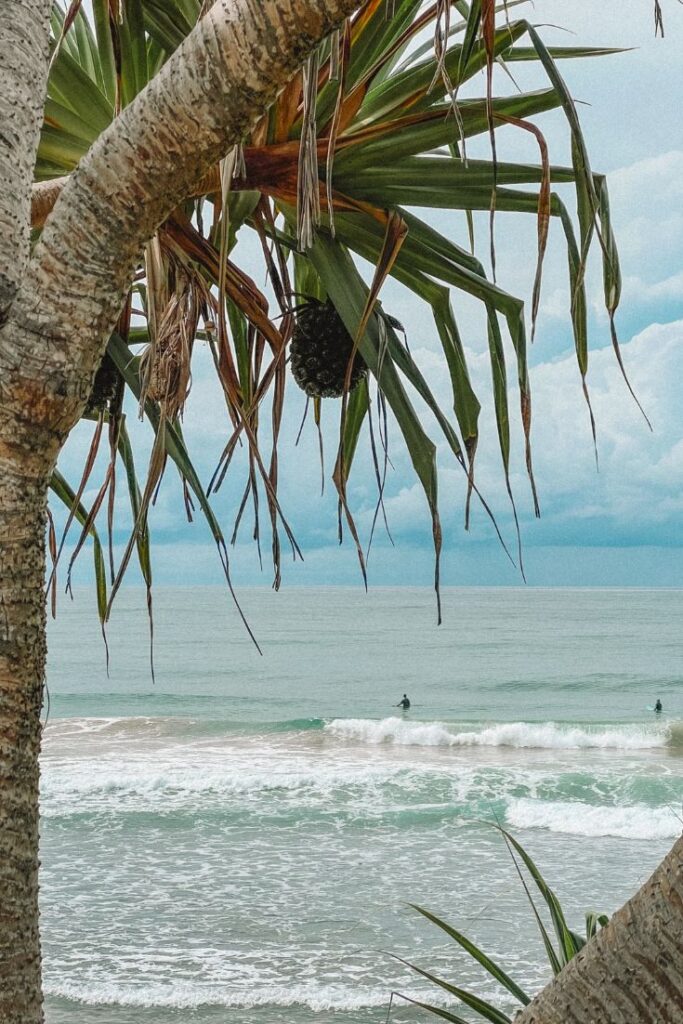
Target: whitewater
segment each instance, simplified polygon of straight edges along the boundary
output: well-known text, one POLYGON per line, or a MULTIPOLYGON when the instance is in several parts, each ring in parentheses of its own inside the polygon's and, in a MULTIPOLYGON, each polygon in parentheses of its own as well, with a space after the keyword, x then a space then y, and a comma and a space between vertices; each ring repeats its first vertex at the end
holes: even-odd
MULTIPOLYGON (((562 899, 578 930, 586 910, 613 911, 646 877, 681 830, 683 799, 683 703, 681 692, 680 592, 446 591, 444 626, 437 630, 428 591, 392 591, 247 592, 245 605, 266 652, 261 660, 238 630, 215 629, 226 613, 222 591, 177 589, 157 595, 157 683, 147 677, 143 594, 125 590, 110 634, 111 666, 108 677, 87 593, 51 629, 49 679, 51 702, 42 756, 42 908, 48 1024, 118 1024, 176 1022, 255 1024, 378 1024, 385 1019, 391 990, 439 1002, 430 986, 389 955, 393 953, 478 990, 510 1013, 512 1006, 407 903, 425 905, 477 939, 522 984, 534 991, 547 979, 547 968, 515 870, 495 825, 509 827, 532 854, 562 899), (407 715, 394 708, 404 691, 414 703, 407 715), (645 710, 659 696, 665 705, 662 717, 645 710)), ((423 1019, 406 1003, 391 1014, 393 1024, 423 1019)))
POLYGON ((394 717, 378 721, 356 720, 334 720, 326 726, 334 735, 368 743, 383 743, 388 742, 412 746, 476 746, 561 749, 599 748, 620 750, 648 748, 677 745, 682 738, 678 727, 658 725, 646 727, 640 724, 618 728, 564 726, 551 722, 538 724, 521 722, 502 723, 476 728, 464 728, 439 722, 422 723, 418 724, 394 717))

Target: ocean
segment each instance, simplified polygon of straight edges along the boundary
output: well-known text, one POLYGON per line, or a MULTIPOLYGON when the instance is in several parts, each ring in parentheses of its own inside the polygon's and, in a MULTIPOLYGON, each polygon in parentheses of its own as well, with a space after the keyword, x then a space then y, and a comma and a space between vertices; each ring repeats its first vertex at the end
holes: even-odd
MULTIPOLYGON (((530 993, 543 986, 550 974, 528 904, 496 822, 511 830, 534 858, 580 931, 586 910, 613 911, 646 879, 681 830, 683 795, 683 591, 455 589, 444 591, 444 625, 437 627, 433 594, 426 589, 243 590, 241 602, 264 652, 259 656, 221 589, 160 589, 155 596, 155 683, 150 678, 144 592, 122 590, 109 631, 109 675, 90 592, 64 602, 49 632, 49 712, 42 758, 42 919, 47 1024, 215 1024, 377 1024, 386 1020, 391 992, 440 1003, 438 990, 401 963, 401 957, 512 1010, 509 999, 440 931, 410 908, 419 903, 476 940, 530 993), (413 703, 407 714, 394 707, 405 691, 413 703), (660 717, 647 710, 659 697, 665 708, 660 717)), ((389 1019, 394 1024, 435 1019, 397 997, 389 1019)))

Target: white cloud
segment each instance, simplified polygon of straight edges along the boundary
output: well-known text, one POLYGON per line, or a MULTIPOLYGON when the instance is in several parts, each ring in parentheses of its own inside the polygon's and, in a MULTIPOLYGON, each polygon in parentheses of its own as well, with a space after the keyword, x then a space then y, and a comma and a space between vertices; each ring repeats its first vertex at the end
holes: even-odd
POLYGON ((627 277, 624 282, 624 290, 627 297, 636 296, 640 304, 662 301, 668 302, 678 300, 683 300, 683 270, 662 280, 651 283, 646 282, 638 277, 627 277))
POLYGON ((610 176, 611 192, 614 200, 639 207, 646 201, 654 200, 660 205, 672 203, 683 199, 683 151, 675 149, 637 161, 630 165, 611 172, 610 176))
POLYGON ((615 229, 624 271, 624 291, 623 304, 627 311, 629 306, 637 308, 657 303, 680 304, 683 299, 683 169, 683 150, 673 150, 634 163, 611 173, 608 178, 615 229))
MULTIPOLYGON (((644 544, 656 530, 667 530, 667 538, 683 543, 683 412, 680 400, 680 382, 683 377, 683 321, 652 325, 622 346, 622 355, 634 389, 654 425, 651 433, 627 390, 611 347, 591 353, 589 373, 589 388, 597 425, 600 469, 596 471, 589 421, 574 355, 532 369, 534 467, 543 513, 540 526, 528 524, 525 533, 527 544, 546 543, 549 530, 555 539, 583 537, 583 543, 595 543, 597 529, 603 538, 630 542, 636 533, 644 544)), ((508 520, 490 393, 488 361, 483 354, 471 359, 473 381, 483 402, 480 446, 477 458, 479 486, 495 506, 501 522, 508 520)), ((419 485, 404 486, 386 501, 391 527, 400 533, 425 531, 425 502, 419 485)), ((522 517, 531 520, 531 505, 523 460, 523 448, 516 393, 510 395, 513 444, 512 479, 522 517)), ((445 444, 439 443, 442 509, 462 508, 463 480, 445 444)), ((426 349, 414 353, 441 403, 448 407, 450 386, 439 355, 426 349)), ((476 529, 475 536, 491 535, 489 530, 476 529)))

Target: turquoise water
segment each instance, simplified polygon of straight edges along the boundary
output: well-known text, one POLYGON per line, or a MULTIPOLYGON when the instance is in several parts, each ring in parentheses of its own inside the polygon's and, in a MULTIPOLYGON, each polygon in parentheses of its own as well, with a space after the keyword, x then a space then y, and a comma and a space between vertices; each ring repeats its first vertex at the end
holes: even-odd
MULTIPOLYGON (((245 590, 242 603, 265 653, 259 658, 220 589, 162 590, 156 596, 156 684, 150 682, 143 593, 123 591, 110 630, 109 678, 90 596, 82 591, 51 627, 49 669, 50 708, 42 764, 42 911, 48 1024, 128 1024, 190 1021, 250 1024, 375 1024, 386 1019, 390 991, 434 1000, 434 991, 389 954, 398 954, 511 1007, 505 997, 406 903, 421 902, 478 940, 533 992, 547 977, 543 953, 509 855, 491 822, 506 823, 534 856, 580 927, 584 909, 613 910, 644 880, 680 831, 683 799, 683 591, 448 590, 444 596, 444 626, 436 628, 432 593, 420 590, 245 590), (405 691, 414 703, 407 715, 393 707, 405 691), (666 711, 659 719, 645 710, 659 696, 666 711)), ((395 1024, 428 1019, 400 1002, 391 1014, 395 1024)))

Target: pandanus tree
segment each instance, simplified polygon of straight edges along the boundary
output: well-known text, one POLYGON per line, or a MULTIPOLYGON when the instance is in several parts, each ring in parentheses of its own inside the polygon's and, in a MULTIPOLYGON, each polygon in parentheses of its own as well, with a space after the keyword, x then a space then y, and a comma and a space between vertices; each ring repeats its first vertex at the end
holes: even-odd
MULTIPOLYGON (((233 466, 238 445, 248 452, 244 502, 264 500, 270 524, 275 586, 280 582, 280 533, 298 551, 278 497, 278 441, 291 372, 319 415, 322 400, 339 406, 339 441, 333 474, 340 510, 364 568, 363 550, 347 498, 347 484, 358 442, 367 438, 373 451, 380 502, 385 471, 384 428, 389 419, 400 431, 424 494, 434 536, 437 594, 440 529, 435 442, 414 407, 416 394, 465 477, 465 524, 473 502, 490 515, 476 478, 479 405, 451 298, 452 289, 475 297, 485 312, 496 428, 507 490, 511 441, 504 333, 512 343, 532 504, 537 508, 531 453, 531 394, 527 361, 527 330, 536 322, 548 225, 555 220, 565 240, 571 296, 568 312, 589 416, 587 307, 584 280, 588 250, 595 246, 603 262, 604 294, 617 358, 616 314, 621 284, 605 179, 592 172, 574 104, 559 69, 561 59, 596 54, 580 48, 548 49, 534 26, 516 15, 516 2, 387 0, 96 0, 63 8, 49 0, 5 0, 0 36, 0 1021, 31 1024, 42 1019, 38 914, 38 764, 45 665, 46 553, 61 554, 48 513, 48 488, 81 526, 76 548, 92 542, 98 606, 103 629, 122 578, 134 555, 151 588, 147 512, 166 468, 179 473, 188 508, 194 502, 208 522, 229 584, 227 544, 209 497, 233 466), (415 213, 422 207, 462 211, 465 226, 475 211, 529 213, 538 225, 537 268, 528 325, 523 302, 493 281, 471 249, 436 231, 415 213), (226 405, 225 449, 212 482, 201 483, 180 427, 197 345, 210 349, 226 405), (432 313, 452 394, 451 409, 442 408, 379 297, 388 274, 414 293, 432 313), (93 444, 80 481, 67 482, 56 463, 70 431, 83 416, 93 420, 93 444), (540 91, 495 96, 493 68, 517 61, 538 61, 548 84, 540 91), (131 392, 154 434, 144 482, 139 483, 122 403, 131 392), (572 166, 553 166, 534 116, 555 107, 563 112, 571 142, 572 166), (243 230, 257 233, 272 288, 275 308, 235 259, 235 240, 243 230), (503 124, 533 133, 540 157, 533 165, 496 160, 496 134, 503 124), (118 466, 130 495, 133 529, 118 563, 110 539, 118 466), (95 501, 85 508, 84 490, 105 431, 111 459, 95 501), (466 143, 475 134, 490 137, 490 159, 469 158, 466 143), (554 188, 564 183, 576 191, 576 222, 554 188), (110 527, 108 558, 97 528, 106 508, 110 527), (484 83, 480 96, 462 96, 474 76, 484 83), (374 273, 364 282, 355 255, 370 261, 374 273), (258 430, 269 406, 267 453, 258 430)), ((679 841, 649 882, 522 1013, 521 1021, 674 1021, 683 1001, 683 848, 679 841)))

